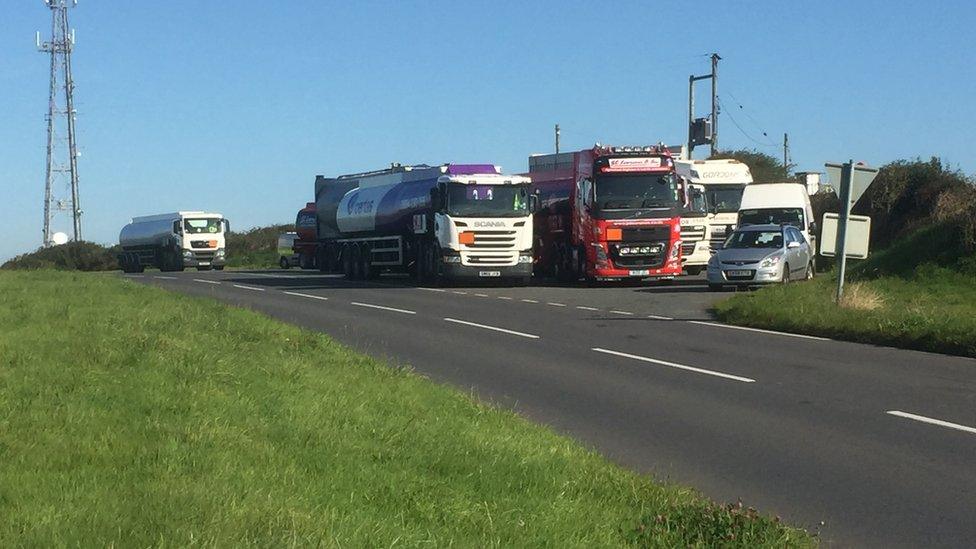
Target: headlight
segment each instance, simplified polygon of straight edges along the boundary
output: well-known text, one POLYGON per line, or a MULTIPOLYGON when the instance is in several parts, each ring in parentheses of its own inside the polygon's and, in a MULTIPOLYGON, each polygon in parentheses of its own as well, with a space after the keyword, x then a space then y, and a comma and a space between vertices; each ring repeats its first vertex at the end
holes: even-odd
POLYGON ((190 250, 184 250, 183 253, 183 257, 186 258, 192 259, 194 256, 193 252, 190 250))
POLYGON ((518 262, 519 263, 523 264, 532 263, 533 261, 533 256, 531 255, 519 255, 518 262))
POLYGON ((768 257, 761 262, 760 268, 768 268, 777 265, 780 260, 781 256, 776 255, 768 257))
POLYGON ((681 245, 682 245, 682 241, 679 240, 674 243, 670 252, 670 259, 676 259, 679 257, 681 245))
POLYGON ((218 248, 215 253, 215 254, 217 257, 221 257, 225 256, 225 252, 226 253, 224 248, 218 248))

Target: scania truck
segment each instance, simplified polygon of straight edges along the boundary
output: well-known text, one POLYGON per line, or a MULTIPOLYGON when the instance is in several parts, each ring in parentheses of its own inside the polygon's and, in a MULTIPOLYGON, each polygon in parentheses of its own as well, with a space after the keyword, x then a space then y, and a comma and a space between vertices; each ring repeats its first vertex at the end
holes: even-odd
MULTIPOLYGON (((685 263, 686 267, 706 266, 711 254, 721 247, 727 236, 727 229, 736 227, 737 217, 744 188, 753 182, 749 167, 740 161, 732 159, 718 159, 716 160, 679 160, 675 162, 676 173, 690 185, 704 190, 705 204, 708 211, 706 218, 709 244, 707 254, 703 247, 696 246, 693 254, 689 255, 685 263)), ((701 231, 688 229, 688 239, 701 237, 701 231)))
POLYGON ((492 164, 394 165, 389 168, 331 178, 317 176, 315 186, 317 265, 324 272, 342 271, 349 279, 374 278, 383 271, 409 273, 425 283, 456 279, 480 280, 507 279, 520 284, 527 283, 532 275, 532 209, 536 201, 529 193, 529 178, 503 174, 500 168, 492 164))
POLYGON ((672 279, 681 274, 680 216, 684 205, 684 193, 675 174, 674 163, 669 148, 662 145, 612 147, 598 144, 592 148, 573 152, 530 156, 528 176, 532 179, 533 192, 539 196, 539 208, 536 214, 536 266, 540 273, 566 281, 585 279, 589 281, 636 279, 672 279))
POLYGON ((200 270, 222 270, 226 263, 225 235, 230 229, 230 224, 221 214, 201 211, 180 211, 155 215, 135 217, 121 229, 119 240, 121 251, 117 257, 121 269, 127 273, 143 272, 146 267, 156 267, 163 271, 182 271, 187 267, 194 267, 200 270))

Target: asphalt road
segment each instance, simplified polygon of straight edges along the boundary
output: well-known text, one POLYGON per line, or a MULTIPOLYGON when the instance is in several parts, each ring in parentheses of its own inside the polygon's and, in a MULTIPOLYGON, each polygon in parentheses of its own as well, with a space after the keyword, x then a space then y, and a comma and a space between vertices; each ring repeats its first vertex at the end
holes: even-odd
POLYGON ((693 486, 718 502, 742 502, 818 533, 826 544, 841 546, 912 547, 975 547, 976 538, 976 360, 777 333, 740 329, 714 323, 706 311, 717 296, 707 292, 702 279, 681 280, 673 286, 588 288, 559 286, 518 288, 488 287, 416 288, 403 279, 385 278, 376 283, 350 282, 327 274, 293 271, 151 273, 125 276, 180 292, 212 297, 328 334, 362 351, 413 366, 417 371, 466 390, 583 441, 616 462, 665 480, 693 486))

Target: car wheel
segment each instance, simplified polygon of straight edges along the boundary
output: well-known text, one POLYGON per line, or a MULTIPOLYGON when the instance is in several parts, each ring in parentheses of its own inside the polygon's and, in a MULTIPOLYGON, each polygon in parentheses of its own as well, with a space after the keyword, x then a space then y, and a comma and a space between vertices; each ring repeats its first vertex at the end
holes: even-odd
POLYGON ((788 263, 783 265, 782 284, 786 285, 790 283, 790 268, 788 263))
POLYGON ((814 261, 811 260, 808 265, 806 273, 806 280, 812 280, 814 277, 816 273, 815 272, 815 268, 814 261))
POLYGON ((282 256, 279 261, 279 264, 280 268, 284 269, 288 269, 290 267, 290 263, 286 257, 282 256))

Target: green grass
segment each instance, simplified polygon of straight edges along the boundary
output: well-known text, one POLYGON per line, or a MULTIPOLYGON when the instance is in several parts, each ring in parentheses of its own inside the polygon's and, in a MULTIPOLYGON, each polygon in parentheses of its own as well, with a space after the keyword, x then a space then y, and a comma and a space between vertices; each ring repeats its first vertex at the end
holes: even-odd
POLYGON ((713 505, 691 490, 659 483, 611 464, 597 454, 513 414, 483 405, 452 389, 353 352, 326 337, 213 301, 173 294, 107 275, 39 271, 30 273, 0 273, 0 546, 362 546, 580 546, 811 546, 816 539, 745 509, 713 505))
POLYGON ((872 311, 841 307, 835 305, 836 277, 834 272, 810 282, 767 288, 752 293, 741 293, 716 305, 717 316, 724 321, 748 326, 790 331, 875 344, 976 357, 976 256, 967 254, 961 243, 959 233, 950 226, 935 226, 915 233, 910 237, 862 262, 850 261, 847 292, 858 291, 875 296, 882 305, 872 311))

